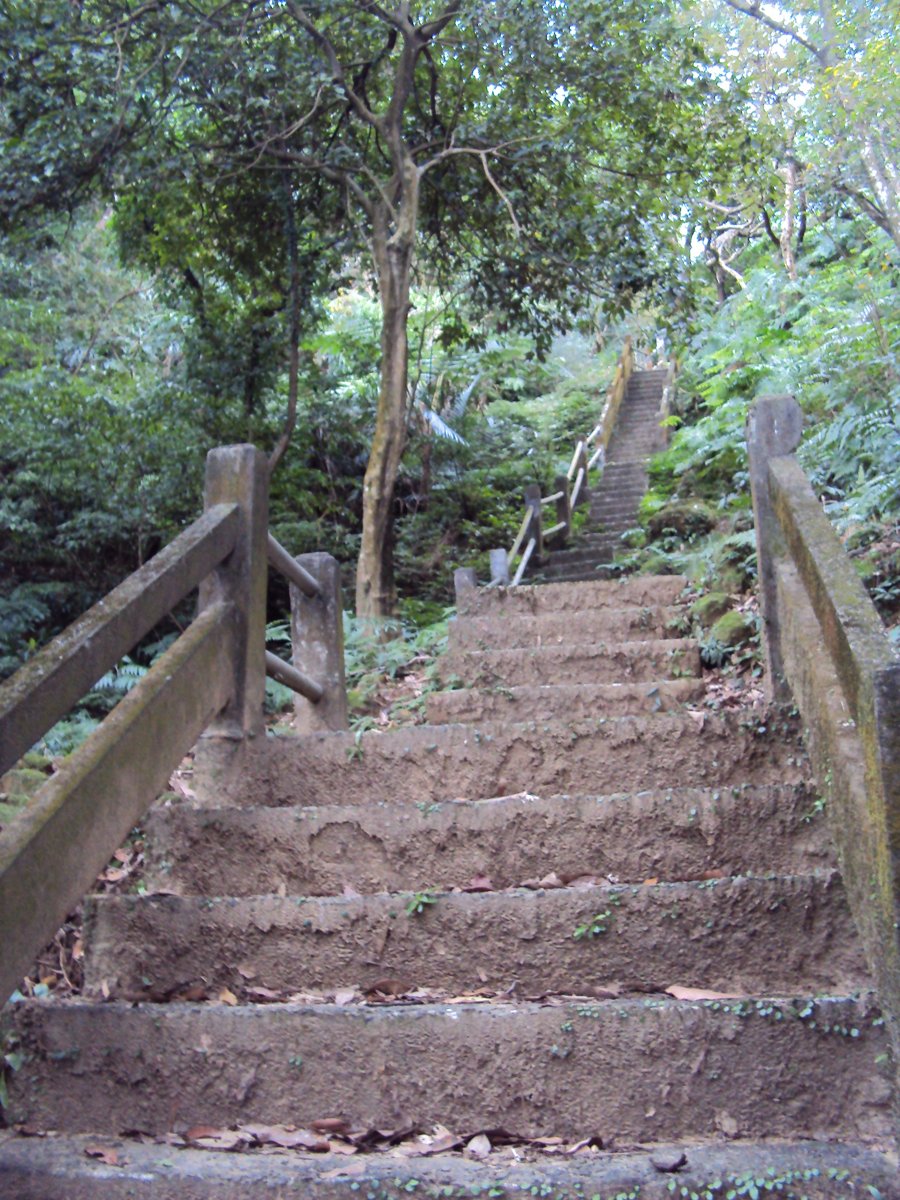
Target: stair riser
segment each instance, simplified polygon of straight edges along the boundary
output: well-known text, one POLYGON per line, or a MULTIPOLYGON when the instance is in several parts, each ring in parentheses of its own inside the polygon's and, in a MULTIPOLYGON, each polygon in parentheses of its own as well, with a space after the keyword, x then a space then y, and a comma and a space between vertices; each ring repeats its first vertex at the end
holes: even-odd
POLYGON ((565 880, 589 873, 635 884, 652 877, 669 880, 701 877, 704 871, 802 873, 834 865, 823 820, 811 821, 816 797, 806 786, 792 787, 670 790, 600 798, 523 796, 460 804, 413 803, 394 806, 193 810, 186 807, 157 809, 149 815, 146 829, 148 889, 209 896, 247 896, 281 892, 293 895, 340 895, 348 883, 361 893, 417 890, 465 885, 477 875, 487 875, 497 888, 510 887, 552 871, 565 880))
POLYGON ((90 904, 85 972, 88 995, 133 1000, 169 1000, 191 986, 202 985, 212 999, 225 987, 252 1004, 246 985, 275 989, 284 999, 296 992, 323 994, 337 987, 372 987, 385 978, 404 980, 405 990, 420 987, 461 995, 483 986, 499 993, 513 988, 526 997, 558 992, 590 995, 612 983, 624 992, 663 991, 672 984, 747 994, 833 991, 842 994, 865 987, 866 971, 841 887, 829 878, 742 879, 619 888, 602 887, 474 894, 441 894, 422 914, 406 915, 403 896, 250 898, 98 897, 90 904), (603 931, 592 937, 574 935, 601 913, 603 931))
POLYGON ((471 1006, 357 1010, 274 1006, 250 1009, 219 1006, 19 1005, 12 1014, 28 1062, 11 1080, 12 1118, 45 1129, 94 1131, 114 1126, 157 1134, 202 1123, 220 1127, 246 1121, 309 1123, 324 1116, 344 1115, 355 1128, 427 1127, 439 1121, 459 1134, 500 1127, 525 1136, 582 1136, 589 1130, 605 1139, 648 1141, 717 1135, 724 1121, 742 1137, 838 1133, 878 1139, 888 1133, 887 1089, 875 1061, 888 1050, 886 1038, 856 1002, 819 1002, 814 1015, 817 1023, 859 1029, 860 1037, 819 1033, 797 1017, 739 1016, 695 1004, 656 1001, 590 1003, 547 1008, 471 1006))
POLYGON ((703 727, 689 717, 668 714, 564 724, 508 725, 413 727, 395 735, 366 734, 357 745, 352 735, 334 734, 301 739, 279 738, 237 749, 243 764, 221 762, 218 779, 213 773, 195 783, 212 803, 287 805, 433 802, 509 795, 525 791, 532 794, 595 793, 683 786, 738 786, 742 783, 797 783, 805 779, 805 760, 799 747, 781 739, 769 741, 722 719, 707 718, 703 727))
POLYGON ((439 665, 441 679, 449 681, 455 676, 474 686, 517 686, 563 682, 567 684, 654 681, 664 678, 695 677, 700 675, 699 647, 692 639, 675 639, 622 641, 614 643, 595 642, 485 651, 462 651, 445 655, 439 665))
POLYGON ((681 610, 673 606, 590 611, 583 614, 545 614, 533 617, 475 618, 461 618, 450 623, 449 643, 452 650, 535 646, 553 642, 580 642, 596 640, 623 640, 632 636, 642 638, 664 638, 679 624, 681 610))
POLYGON ((460 722, 476 723, 485 721, 574 720, 678 710, 681 705, 693 701, 700 702, 705 696, 705 683, 700 679, 678 679, 638 684, 577 685, 548 685, 495 690, 465 688, 431 694, 427 700, 426 710, 429 722, 434 724, 460 722))
POLYGON ((511 590, 501 589, 469 589, 459 597, 458 612, 462 615, 502 612, 507 613, 517 612, 534 614, 552 612, 578 612, 590 609, 629 606, 669 605, 678 600, 687 585, 685 576, 636 576, 614 581, 594 581, 591 586, 574 588, 563 585, 534 588, 526 586, 511 590))

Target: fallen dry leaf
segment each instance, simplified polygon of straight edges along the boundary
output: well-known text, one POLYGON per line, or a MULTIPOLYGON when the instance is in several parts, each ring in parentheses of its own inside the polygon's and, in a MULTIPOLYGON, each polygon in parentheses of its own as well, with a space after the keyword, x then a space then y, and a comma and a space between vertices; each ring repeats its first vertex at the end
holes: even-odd
POLYGON ((339 1006, 345 1006, 356 1000, 358 994, 355 988, 344 988, 338 989, 334 992, 334 1003, 339 1006))
POLYGON ((406 994, 412 986, 411 981, 397 978, 387 978, 376 982, 362 990, 367 997, 377 996, 386 997, 396 997, 406 994))
POLYGON ((349 1133, 349 1126, 347 1120, 341 1117, 330 1117, 313 1120, 311 1123, 311 1128, 318 1133, 333 1134, 345 1134, 349 1133))
POLYGON ((361 893, 354 888, 352 884, 345 882, 342 889, 342 897, 352 899, 361 898, 361 893))
POLYGON ((646 886, 658 885, 659 881, 659 877, 650 877, 643 880, 643 884, 646 886))
POLYGON ((491 892, 495 890, 491 879, 486 875, 475 875, 462 889, 463 892, 491 892))
POLYGON ((563 888, 565 885, 556 872, 550 872, 538 881, 537 888, 552 889, 563 888))
POLYGON ((223 1003, 230 1006, 236 1006, 239 1002, 237 997, 229 988, 225 987, 218 993, 218 1000, 223 1003))
POLYGON ((116 1167, 125 1166, 126 1160, 120 1158, 116 1149, 97 1146, 89 1146, 84 1149, 85 1156, 97 1159, 110 1166, 116 1167))
POLYGON ((665 989, 666 993, 679 1000, 694 1001, 740 999, 740 994, 724 993, 708 990, 672 985, 665 989))
POLYGON ((202 1126, 198 1126, 188 1131, 184 1136, 187 1141, 202 1148, 229 1151, 245 1145, 252 1139, 248 1134, 239 1130, 231 1130, 202 1126))
POLYGON ((477 1158, 484 1158, 491 1154, 492 1149, 492 1145, 489 1139, 485 1134, 482 1133, 472 1137, 465 1147, 466 1152, 477 1158))

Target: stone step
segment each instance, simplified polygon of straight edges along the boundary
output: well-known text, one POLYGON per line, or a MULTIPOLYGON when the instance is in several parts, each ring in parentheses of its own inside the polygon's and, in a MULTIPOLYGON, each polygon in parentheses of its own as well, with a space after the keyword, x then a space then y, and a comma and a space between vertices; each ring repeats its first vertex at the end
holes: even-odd
MULTIPOLYGON (((570 722, 485 723, 475 728, 466 725, 414 726, 388 733, 371 732, 358 737, 348 733, 269 737, 233 749, 234 759, 221 758, 217 771, 203 771, 194 780, 201 803, 234 803, 245 806, 434 802, 508 795, 525 791, 534 794, 628 791, 670 786, 738 786, 743 783, 802 783, 807 769, 798 732, 786 724, 764 723, 756 710, 712 716, 677 712, 570 722)), ((232 747, 211 743, 226 757, 232 747)))
MULTIPOLYGON (((693 639, 677 637, 610 642, 596 641, 489 650, 462 650, 446 653, 438 663, 439 677, 446 682, 453 677, 461 677, 467 684, 485 686, 512 686, 555 683, 559 678, 570 684, 656 680, 700 675, 699 644, 693 639)), ((577 559, 566 565, 575 565, 585 560, 577 559)))
POLYGON ((385 979, 404 980, 404 991, 422 988, 456 996, 487 988, 492 994, 538 996, 549 993, 601 994, 611 986, 620 993, 661 992, 674 985, 747 995, 804 991, 849 993, 867 986, 864 961, 836 871, 818 875, 712 879, 707 881, 506 890, 493 892, 411 892, 350 896, 183 897, 167 895, 93 897, 86 907, 85 993, 96 998, 167 1001, 199 986, 213 999, 225 988, 250 1003, 263 987, 283 999, 297 993, 328 994, 339 988, 369 991, 385 979))
POLYGON ((615 608, 625 606, 648 606, 672 604, 678 600, 689 584, 685 576, 657 576, 643 575, 611 580, 595 580, 588 586, 572 587, 564 584, 538 587, 521 586, 514 589, 490 588, 467 589, 459 597, 458 610, 460 615, 494 612, 514 613, 575 612, 598 608, 615 608))
POLYGON ((701 703, 707 693, 703 679, 685 679, 635 683, 543 685, 484 689, 462 688, 431 693, 425 702, 428 721, 433 724, 461 722, 477 723, 487 720, 520 721, 528 720, 583 719, 676 710, 690 702, 701 703))
POLYGON ((619 570, 610 563, 599 563, 593 569, 589 566, 584 568, 558 568, 548 567, 529 577, 529 581, 535 585, 592 583, 600 579, 617 579, 619 570))
POLYGON ((526 792, 490 800, 431 802, 426 798, 389 805, 326 805, 306 808, 195 808, 183 805, 153 809, 146 821, 146 886, 151 891, 217 896, 341 894, 347 885, 362 894, 468 885, 476 876, 487 875, 496 888, 507 888, 554 873, 564 881, 591 874, 633 884, 654 877, 667 881, 700 878, 707 873, 806 873, 834 866, 828 836, 814 791, 801 782, 716 789, 688 787, 601 796, 538 796, 526 792))
MULTIPOLYGON (((465 648, 483 649, 490 648, 535 646, 567 642, 587 642, 593 640, 625 640, 632 636, 645 639, 665 637, 681 627, 682 609, 671 606, 633 606, 617 609, 588 610, 582 613, 544 613, 536 615, 512 615, 457 618, 449 623, 449 645, 452 651, 465 648)), ((570 552, 554 552, 554 561, 558 554, 570 552)))
POLYGON ((890 1089, 880 1067, 889 1049, 885 1032, 867 999, 804 996, 731 1001, 688 1001, 657 997, 578 1001, 549 1006, 526 1002, 400 1006, 151 1004, 27 1001, 10 1006, 7 1026, 24 1061, 9 1081, 10 1110, 18 1123, 66 1132, 139 1130, 152 1136, 200 1124, 219 1127, 245 1122, 289 1122, 305 1127, 324 1117, 343 1116, 353 1128, 386 1130, 440 1123, 460 1135, 500 1128, 521 1136, 598 1137, 623 1144, 716 1136, 846 1138, 872 1142, 890 1137, 890 1089))
POLYGON ((550 1147, 544 1154, 525 1147, 507 1146, 499 1139, 483 1162, 471 1151, 404 1158, 397 1150, 363 1154, 280 1152, 272 1145, 229 1154, 178 1145, 160 1145, 134 1138, 106 1137, 102 1145, 118 1155, 115 1167, 97 1157, 97 1137, 48 1135, 36 1138, 0 1131, 0 1167, 7 1200, 248 1200, 264 1197, 315 1197, 319 1200, 346 1200, 349 1194, 381 1200, 409 1200, 410 1195, 433 1197, 498 1197, 502 1200, 533 1196, 575 1200, 582 1196, 607 1198, 640 1196, 641 1200, 669 1200, 682 1189, 703 1199, 754 1186, 760 1196, 771 1190, 783 1200, 843 1200, 854 1196, 897 1198, 896 1163, 891 1156, 852 1142, 796 1140, 652 1144, 630 1151, 566 1154, 567 1146, 550 1147), (676 1172, 664 1165, 681 1162, 676 1172))
POLYGON ((576 565, 606 562, 612 559, 613 542, 611 541, 604 546, 595 545, 586 547, 579 546, 565 549, 553 550, 548 564, 558 568, 576 565))

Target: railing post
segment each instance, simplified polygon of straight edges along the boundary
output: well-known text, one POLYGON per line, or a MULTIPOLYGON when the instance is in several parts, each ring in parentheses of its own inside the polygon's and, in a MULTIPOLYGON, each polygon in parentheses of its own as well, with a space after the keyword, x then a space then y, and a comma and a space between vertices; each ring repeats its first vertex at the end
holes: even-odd
POLYGON ((571 531, 571 509, 569 501, 569 482, 566 475, 557 475, 554 481, 554 491, 561 494, 555 503, 557 523, 565 523, 565 528, 562 532, 561 540, 565 543, 569 539, 571 531))
MULTIPOLYGON (((509 558, 507 550, 501 547, 490 550, 490 566, 491 584, 497 586, 508 586, 510 580, 509 569, 509 558)), ((457 596, 459 590, 457 587, 457 596)))
POLYGON ((536 543, 534 553, 534 557, 538 562, 544 558, 543 543, 541 496, 540 484, 531 484, 526 487, 524 495, 525 507, 531 511, 531 520, 526 540, 526 546, 530 539, 534 537, 536 543))
MULTIPOLYGON (((477 576, 474 568, 457 568, 454 572, 454 586, 455 598, 458 605, 465 596, 477 588, 477 576)), ((491 551, 492 556, 498 551, 491 551)), ((504 556, 505 561, 505 551, 500 551, 504 556)))
POLYGON ((785 539, 773 508, 769 485, 769 460, 793 453, 799 443, 802 427, 802 411, 792 395, 760 397, 749 411, 746 429, 752 498, 755 520, 760 605, 763 623, 766 670, 765 688, 768 699, 783 702, 789 700, 791 693, 784 675, 780 633, 781 623, 777 604, 776 561, 785 554, 785 539))
POLYGON ((317 552, 297 556, 296 560, 318 583, 320 590, 316 596, 308 596, 294 583, 290 584, 292 654, 294 667, 321 685, 324 694, 316 704, 299 695, 295 696, 295 728, 301 733, 344 730, 349 728, 344 663, 343 618, 339 564, 329 553, 317 552))
POLYGON ((235 547, 231 554, 200 586, 199 609, 219 600, 229 601, 235 608, 233 647, 234 688, 232 700, 207 729, 205 737, 238 741, 259 735, 264 730, 263 705, 265 685, 265 636, 267 579, 268 469, 266 456, 250 444, 213 449, 207 456, 204 497, 205 509, 224 503, 236 503, 241 511, 235 547))

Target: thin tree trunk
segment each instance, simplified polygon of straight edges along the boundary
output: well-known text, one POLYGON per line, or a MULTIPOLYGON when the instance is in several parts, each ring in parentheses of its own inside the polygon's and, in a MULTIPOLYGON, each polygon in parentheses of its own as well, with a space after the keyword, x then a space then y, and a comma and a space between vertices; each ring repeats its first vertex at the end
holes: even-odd
POLYGON ((780 248, 784 265, 790 280, 795 283, 798 277, 794 244, 795 211, 798 176, 798 165, 792 153, 788 153, 785 165, 785 180, 784 209, 781 227, 780 248))
POLYGON ((382 315, 380 385, 374 435, 364 478, 362 535, 356 585, 356 609, 358 617, 378 621, 389 617, 394 613, 395 599, 392 526, 394 490, 407 437, 408 320, 413 237, 388 236, 387 213, 379 211, 373 223, 373 251, 377 272, 382 315))

